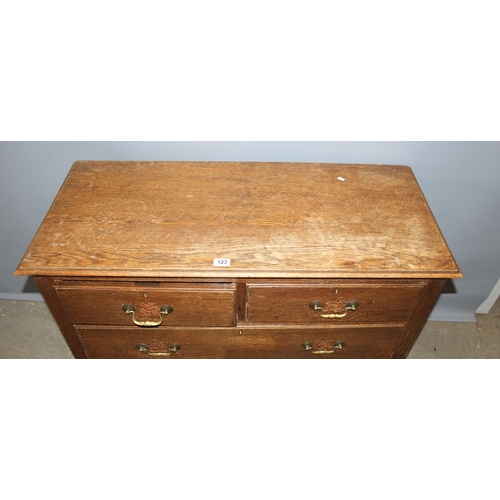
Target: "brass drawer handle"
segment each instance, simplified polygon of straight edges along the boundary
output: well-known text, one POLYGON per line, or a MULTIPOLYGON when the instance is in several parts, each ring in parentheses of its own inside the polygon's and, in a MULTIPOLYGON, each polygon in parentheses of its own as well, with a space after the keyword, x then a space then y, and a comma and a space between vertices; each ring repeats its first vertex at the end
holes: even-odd
POLYGON ((167 315, 173 313, 173 309, 170 305, 165 305, 160 307, 159 316, 159 321, 137 321, 135 314, 135 308, 131 305, 126 304, 122 306, 122 310, 127 314, 132 314, 132 322, 138 326, 145 327, 153 327, 158 326, 162 324, 163 319, 162 315, 167 315))
POLYGON ((346 345, 345 342, 336 342, 333 347, 333 350, 313 350, 313 344, 310 342, 304 342, 301 347, 308 351, 311 351, 312 354, 332 354, 338 350, 341 350, 346 345))
POLYGON ((150 356, 170 356, 182 348, 177 344, 170 344, 169 347, 169 351, 167 352, 153 352, 149 351, 149 346, 141 343, 142 344, 137 344, 136 347, 140 352, 146 354, 150 356))
POLYGON ((315 311, 319 311, 319 316, 325 319, 342 318, 346 316, 349 310, 354 310, 359 307, 359 302, 354 300, 350 301, 346 304, 346 309, 344 313, 332 313, 328 314, 322 312, 323 310, 322 302, 318 301, 314 301, 309 304, 309 307, 315 311))

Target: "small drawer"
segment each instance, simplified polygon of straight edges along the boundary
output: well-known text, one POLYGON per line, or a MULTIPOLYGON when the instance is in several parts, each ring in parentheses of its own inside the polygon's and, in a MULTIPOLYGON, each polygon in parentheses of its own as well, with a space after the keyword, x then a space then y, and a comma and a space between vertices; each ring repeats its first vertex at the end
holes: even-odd
POLYGON ((247 315, 249 323, 272 323, 276 324, 357 323, 400 322, 408 320, 423 290, 423 285, 419 283, 414 285, 382 284, 356 284, 342 283, 327 285, 289 284, 249 283, 247 289, 247 315))
POLYGON ((176 328, 149 330, 113 327, 85 327, 77 328, 77 332, 88 358, 140 358, 147 359, 204 358, 248 358, 252 359, 265 358, 306 358, 310 359, 321 358, 389 358, 403 326, 381 326, 365 327, 345 326, 333 328, 285 328, 281 329, 243 328, 212 328, 198 329, 176 328))
POLYGON ((56 290, 72 323, 78 325, 103 325, 132 326, 138 328, 174 326, 233 326, 235 322, 235 285, 231 283, 156 283, 152 284, 112 282, 66 282, 56 284, 56 290))

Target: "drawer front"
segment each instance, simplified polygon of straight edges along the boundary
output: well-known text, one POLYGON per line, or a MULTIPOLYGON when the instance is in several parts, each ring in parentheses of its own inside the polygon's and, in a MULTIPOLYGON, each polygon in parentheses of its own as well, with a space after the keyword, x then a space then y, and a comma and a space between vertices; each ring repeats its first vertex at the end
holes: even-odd
POLYGON ((349 285, 343 284, 333 285, 273 285, 269 283, 250 283, 247 290, 248 321, 252 323, 299 324, 355 323, 400 322, 408 320, 423 290, 423 284, 407 285, 349 285))
POLYGON ((140 358, 147 359, 204 358, 312 358, 389 358, 403 326, 347 327, 306 329, 218 328, 192 329, 180 328, 145 330, 126 328, 84 328, 76 329, 83 346, 89 358, 140 358))
POLYGON ((119 358, 164 359, 187 358, 224 358, 224 348, 227 344, 227 335, 235 335, 234 329, 218 328, 195 329, 183 328, 143 329, 103 327, 91 328, 76 328, 83 347, 89 358, 119 358))
POLYGON ((56 286, 56 290, 72 323, 78 325, 108 325, 145 327, 158 326, 162 328, 166 326, 233 326, 235 322, 235 284, 180 284, 172 283, 149 286, 139 283, 101 283, 67 284, 67 282, 56 286))

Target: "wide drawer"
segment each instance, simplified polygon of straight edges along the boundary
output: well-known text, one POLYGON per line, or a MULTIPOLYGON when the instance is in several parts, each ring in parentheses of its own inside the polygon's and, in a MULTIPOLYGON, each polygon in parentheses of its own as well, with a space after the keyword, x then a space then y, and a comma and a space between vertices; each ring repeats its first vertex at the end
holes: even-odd
POLYGON ((296 324, 335 323, 351 323, 398 322, 408 320, 425 286, 420 282, 413 284, 387 284, 339 283, 310 285, 306 284, 275 284, 263 282, 261 283, 248 283, 247 288, 247 320, 252 323, 296 324))
POLYGON ((84 349, 90 358, 145 358, 164 359, 187 358, 377 358, 389 358, 403 326, 388 325, 373 327, 347 327, 307 329, 297 328, 274 329, 248 328, 215 328, 195 329, 177 328, 146 330, 127 328, 96 328, 90 327, 76 329, 84 349))
POLYGON ((173 326, 233 326, 235 322, 235 285, 231 283, 158 283, 88 282, 67 282, 57 282, 55 287, 71 322, 77 325, 115 325, 132 326, 139 328, 173 326))

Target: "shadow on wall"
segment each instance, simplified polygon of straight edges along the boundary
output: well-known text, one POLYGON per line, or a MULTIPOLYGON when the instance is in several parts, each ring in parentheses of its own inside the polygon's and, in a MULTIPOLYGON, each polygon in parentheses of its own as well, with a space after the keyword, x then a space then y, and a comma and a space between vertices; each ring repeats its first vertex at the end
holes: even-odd
POLYGON ((39 288, 36 283, 33 277, 29 276, 27 280, 22 291, 22 293, 41 293, 39 288))
POLYGON ((456 294, 457 292, 456 288, 452 279, 448 279, 445 283, 442 290, 442 293, 447 294, 456 294))

